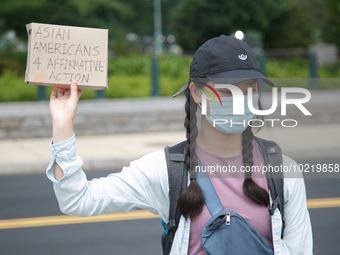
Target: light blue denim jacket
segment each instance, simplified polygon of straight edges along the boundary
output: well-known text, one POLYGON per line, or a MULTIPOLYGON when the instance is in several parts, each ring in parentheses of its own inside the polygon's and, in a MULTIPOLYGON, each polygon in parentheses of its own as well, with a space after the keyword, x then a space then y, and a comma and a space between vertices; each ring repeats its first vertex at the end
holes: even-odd
MULTIPOLYGON (((169 192, 167 167, 164 150, 160 150, 146 155, 139 159, 131 162, 129 167, 124 167, 122 172, 110 175, 106 177, 88 181, 85 174, 82 170, 83 161, 76 153, 75 134, 71 139, 55 144, 51 144, 52 156, 46 171, 47 176, 54 184, 54 189, 61 211, 66 214, 78 216, 92 216, 102 214, 107 214, 118 211, 123 212, 128 212, 135 209, 145 209, 154 214, 158 214, 166 222, 168 221, 169 205, 169 192), (57 182, 54 177, 54 161, 58 164, 64 172, 64 176, 57 182)), ((281 239, 281 230, 282 224, 280 212, 277 208, 272 217, 272 231, 274 250, 275 254, 287 255, 292 254, 312 254, 312 230, 309 215, 306 204, 306 195, 304 181, 300 173, 296 173, 296 178, 284 178, 284 189, 285 229, 283 239, 281 239)), ((186 220, 181 217, 171 250, 171 255, 184 255, 188 253, 190 226, 190 219, 186 220)), ((283 164, 297 166, 296 162, 283 154, 283 164)))

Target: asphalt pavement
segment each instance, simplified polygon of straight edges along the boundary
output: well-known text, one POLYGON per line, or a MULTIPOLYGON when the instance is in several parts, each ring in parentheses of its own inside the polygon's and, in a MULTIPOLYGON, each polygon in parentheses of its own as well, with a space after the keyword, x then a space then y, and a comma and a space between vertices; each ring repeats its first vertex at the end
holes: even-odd
MULTIPOLYGON (((37 227, 12 228, 0 230, 0 254, 9 255, 44 255, 65 254, 69 255, 114 254, 145 254, 152 255, 161 254, 160 236, 163 230, 159 219, 137 219, 81 224, 50 225, 37 227)), ((57 202, 53 193, 52 183, 48 180, 44 173, 50 159, 50 150, 49 145, 51 138, 36 138, 32 139, 22 139, 0 140, 0 225, 8 219, 29 221, 38 217, 44 218, 61 215, 57 202)), ((77 136, 77 152, 83 159, 88 179, 106 176, 110 173, 118 171, 129 162, 155 150, 163 149, 167 145, 173 145, 185 139, 184 131, 177 132, 162 132, 87 136, 77 136), (99 171, 104 169, 109 171, 99 171)), ((283 153, 291 157, 299 163, 307 165, 326 164, 340 164, 340 148, 339 123, 319 124, 313 125, 299 125, 294 128, 274 127, 269 130, 262 130, 256 135, 278 142, 283 149, 283 153)), ((340 248, 339 237, 340 222, 338 218, 340 211, 339 205, 333 206, 309 209, 312 224, 314 241, 314 254, 336 254, 340 248)), ((340 186, 339 177, 334 179, 305 179, 308 199, 322 198, 323 199, 336 198, 338 205, 340 200, 340 186)))
MULTIPOLYGON (((51 216, 68 217, 61 214, 53 191, 52 184, 44 174, 25 174, 23 175, 16 175, 0 176, 0 255, 7 255, 90 255, 96 254, 105 255, 113 254, 118 255, 132 254, 153 255, 161 254, 160 238, 163 231, 160 218, 153 219, 108 221, 99 223, 95 222, 84 224, 68 224, 64 221, 61 225, 50 225, 31 227, 16 227, 1 229, 5 221, 9 219, 19 222, 23 220, 29 223, 33 219, 45 219, 51 216)), ((339 237, 340 222, 338 218, 340 207, 333 207, 317 208, 309 209, 313 232, 314 242, 314 255, 337 254, 340 248, 339 237)), ((340 198, 340 178, 336 179, 305 179, 308 201, 327 198, 340 198)), ((333 164, 339 161, 336 159, 312 159, 297 162, 303 164, 333 164)), ((119 168, 107 171, 98 171, 86 172, 89 180, 109 175, 110 173, 119 171, 119 168)))

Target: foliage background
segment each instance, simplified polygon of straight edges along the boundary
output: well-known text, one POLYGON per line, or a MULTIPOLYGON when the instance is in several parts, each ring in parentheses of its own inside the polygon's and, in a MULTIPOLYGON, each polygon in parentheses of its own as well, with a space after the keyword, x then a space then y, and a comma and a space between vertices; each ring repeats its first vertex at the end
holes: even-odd
MULTIPOLYGON (((0 101, 24 101, 37 99, 37 86, 29 86, 23 82, 26 63, 26 49, 27 35, 25 25, 32 22, 91 27, 109 28, 109 89, 104 92, 107 98, 130 97, 146 97, 151 95, 151 56, 153 49, 153 0, 95 0, 0 0, 0 101), (126 36, 130 33, 136 35, 136 40, 129 41, 126 36)), ((192 54, 200 45, 210 38, 224 34, 229 35, 240 29, 246 33, 245 41, 255 49, 307 48, 314 43, 334 43, 340 47, 340 0, 241 0, 161 0, 162 8, 162 27, 164 36, 174 35, 176 39, 175 43, 164 42, 165 53, 160 59, 160 92, 162 96, 169 96, 187 82, 192 54), (186 54, 174 55, 169 52, 174 45, 179 46, 186 54)), ((308 57, 304 56, 293 58, 267 58, 266 67, 268 77, 309 77, 308 57)), ((319 67, 319 77, 340 77, 339 63, 333 65, 319 67)), ((83 98, 95 98, 95 91, 85 91, 83 98)))
MULTIPOLYGON (((108 89, 103 90, 106 98, 118 98, 147 97, 151 95, 151 58, 147 55, 141 56, 122 56, 109 60, 109 66, 108 89)), ((188 81, 190 64, 192 60, 192 56, 183 56, 163 55, 160 59, 160 96, 171 96, 188 81)), ((37 100, 37 86, 27 85, 24 81, 23 77, 12 71, 6 71, 0 77, 0 102, 21 101, 32 101, 37 100)), ((309 66, 308 59, 299 57, 299 58, 281 60, 273 58, 267 59, 267 77, 274 78, 309 78, 309 66)), ((340 78, 340 64, 328 65, 322 66, 319 70, 319 78, 340 78)), ((83 94, 81 99, 96 99, 96 91, 84 90, 83 94)), ((321 84, 320 89, 338 89, 337 85, 333 83, 332 85, 325 85, 321 84)), ((53 88, 47 87, 46 99, 47 101, 52 89, 53 88)))

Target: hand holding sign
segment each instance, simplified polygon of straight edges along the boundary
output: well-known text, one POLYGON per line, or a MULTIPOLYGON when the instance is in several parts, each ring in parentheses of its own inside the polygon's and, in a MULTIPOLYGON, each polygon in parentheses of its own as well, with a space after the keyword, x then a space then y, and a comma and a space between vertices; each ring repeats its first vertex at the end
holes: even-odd
POLYGON ((50 112, 54 123, 55 122, 63 123, 66 122, 73 122, 76 114, 77 107, 78 101, 82 94, 82 90, 78 90, 77 83, 75 79, 71 84, 71 89, 58 88, 58 87, 54 88, 51 94, 50 101, 50 112))

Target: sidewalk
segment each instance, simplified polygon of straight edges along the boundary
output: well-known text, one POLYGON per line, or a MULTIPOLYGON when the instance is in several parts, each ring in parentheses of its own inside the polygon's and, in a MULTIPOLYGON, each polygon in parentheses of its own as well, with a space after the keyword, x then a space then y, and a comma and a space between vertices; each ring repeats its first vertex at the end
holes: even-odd
MULTIPOLYGON (((185 132, 183 127, 183 131, 160 132, 106 135, 82 136, 77 136, 77 152, 82 158, 84 162, 84 171, 103 170, 116 170, 128 165, 130 161, 137 159, 142 156, 153 151, 162 149, 167 145, 173 145, 185 139, 185 132)), ((307 159, 339 158, 340 164, 340 123, 331 123, 321 124, 310 125, 299 125, 294 128, 274 127, 270 131, 264 130, 260 131, 257 135, 263 138, 273 140, 277 142, 282 148, 283 153, 291 157, 296 160, 307 159)), ((34 173, 44 173, 50 159, 50 138, 35 138, 33 139, 18 139, 0 140, 0 175, 4 175, 34 173)))
MULTIPOLYGON (((172 98, 170 97, 158 97, 154 98, 137 98, 90 100, 80 100, 78 107, 77 114, 74 121, 74 126, 77 136, 135 133, 156 132, 170 132, 183 130, 183 122, 185 115, 184 107, 185 103, 185 97, 172 98)), ((0 103, 0 139, 14 139, 39 138, 51 136, 52 130, 52 122, 49 110, 49 102, 14 102, 10 103, 0 103)), ((278 96, 278 102, 276 111, 266 118, 279 119, 296 119, 299 124, 313 125, 316 123, 340 123, 340 90, 330 90, 328 91, 313 91, 311 99, 304 105, 310 112, 313 116, 305 116, 298 107, 291 105, 287 105, 287 116, 282 116, 281 111, 280 96, 278 96)), ((272 107, 272 93, 263 93, 261 96, 261 103, 265 110, 272 107)), ((290 93, 289 98, 301 97, 301 95, 297 95, 290 93)))

